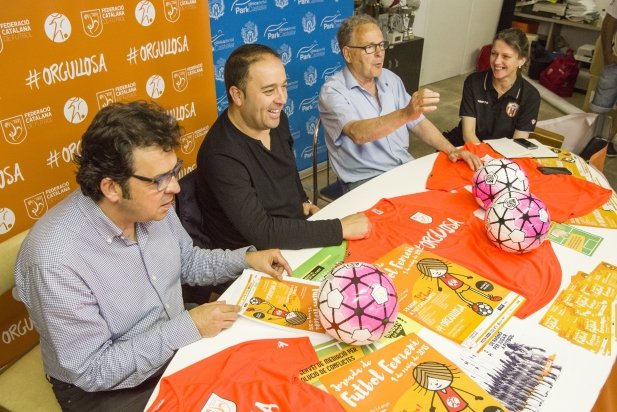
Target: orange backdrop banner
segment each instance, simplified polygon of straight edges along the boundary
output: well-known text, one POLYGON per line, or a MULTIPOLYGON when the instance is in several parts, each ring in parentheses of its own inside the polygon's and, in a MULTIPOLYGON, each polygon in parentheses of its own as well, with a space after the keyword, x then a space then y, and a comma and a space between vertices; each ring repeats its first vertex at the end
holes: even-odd
POLYGON ((140 100, 151 100, 161 105, 181 123, 184 129, 179 157, 183 159, 185 166, 182 175, 194 168, 197 149, 216 116, 216 100, 207 2, 200 0, 81 1, 63 0, 23 0, 3 3, 0 13, 0 71, 3 83, 0 95, 0 242, 32 226, 46 211, 76 188, 74 157, 79 151, 81 136, 99 109, 113 102, 140 100))

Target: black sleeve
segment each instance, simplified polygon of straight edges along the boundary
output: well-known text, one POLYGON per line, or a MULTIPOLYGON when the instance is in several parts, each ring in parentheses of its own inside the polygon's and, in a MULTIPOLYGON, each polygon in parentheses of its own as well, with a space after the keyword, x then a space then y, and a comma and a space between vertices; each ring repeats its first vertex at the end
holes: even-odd
POLYGON ((276 248, 289 249, 296 249, 337 245, 342 242, 342 227, 339 219, 315 221, 310 221, 300 218, 290 218, 271 216, 265 209, 259 199, 258 195, 251 184, 251 179, 246 168, 239 159, 227 154, 216 153, 211 155, 204 164, 210 187, 220 206, 230 221, 238 231, 249 243, 260 249, 276 248))
POLYGON ((477 115, 474 100, 475 102, 475 98, 473 88, 473 73, 465 79, 463 89, 459 112, 459 116, 461 116, 477 118, 477 115))

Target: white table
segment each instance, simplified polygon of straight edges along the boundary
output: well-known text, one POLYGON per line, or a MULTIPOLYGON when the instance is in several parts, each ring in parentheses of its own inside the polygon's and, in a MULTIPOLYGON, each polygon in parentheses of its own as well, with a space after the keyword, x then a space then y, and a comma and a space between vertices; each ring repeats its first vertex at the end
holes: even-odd
MULTIPOLYGON (((557 355, 557 361, 563 368, 557 382, 542 406, 542 411, 587 411, 591 410, 601 389, 609 374, 617 354, 616 350, 609 356, 596 355, 572 344, 538 323, 550 304, 524 320, 513 318, 505 325, 503 331, 514 334, 527 344, 548 348, 557 355)), ((381 199, 424 191, 426 179, 437 154, 431 154, 394 169, 370 181, 323 208, 313 219, 336 218, 367 209, 381 199)), ((224 331, 214 338, 203 339, 179 350, 170 363, 163 376, 171 374, 217 352, 241 342, 256 339, 300 336, 298 331, 277 329, 240 317, 231 328, 224 331)), ((601 260, 617 264, 617 230, 584 227, 585 230, 605 238, 591 258, 559 245, 552 245, 562 267, 562 289, 570 283, 570 277, 578 271, 591 272, 601 260)), ((423 327, 419 333, 420 337, 455 362, 454 355, 462 351, 459 345, 423 327)), ((292 268, 296 268, 320 249, 315 248, 295 251, 282 251, 292 268)), ((231 302, 236 302, 245 283, 240 278, 220 298, 231 302)), ((317 344, 330 340, 329 336, 306 332, 312 343, 317 344)), ((158 385, 150 399, 148 406, 157 397, 158 385)), ((602 175, 598 174, 606 186, 610 187, 602 175)))

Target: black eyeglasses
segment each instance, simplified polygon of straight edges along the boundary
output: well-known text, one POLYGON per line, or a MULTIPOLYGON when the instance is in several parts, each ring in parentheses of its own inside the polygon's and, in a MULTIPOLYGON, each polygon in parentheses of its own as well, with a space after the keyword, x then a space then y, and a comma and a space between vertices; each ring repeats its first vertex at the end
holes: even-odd
POLYGON ((183 162, 180 158, 177 163, 171 171, 163 174, 155 178, 150 178, 138 175, 133 174, 130 176, 140 180, 154 184, 156 184, 157 189, 158 193, 164 191, 169 185, 171 181, 174 176, 177 180, 181 169, 183 162))
POLYGON ((379 49, 383 51, 389 47, 389 42, 387 41, 383 41, 377 44, 371 44, 364 46, 349 46, 349 45, 346 47, 353 48, 362 49, 364 50, 366 54, 372 54, 376 52, 378 47, 379 47, 379 49))

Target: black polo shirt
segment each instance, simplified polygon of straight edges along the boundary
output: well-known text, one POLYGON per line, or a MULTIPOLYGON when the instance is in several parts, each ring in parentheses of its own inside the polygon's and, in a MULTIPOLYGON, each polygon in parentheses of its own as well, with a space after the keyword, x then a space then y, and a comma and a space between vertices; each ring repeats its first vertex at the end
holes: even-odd
MULTIPOLYGON (((519 74, 512 88, 499 98, 492 82, 492 71, 471 73, 465 80, 459 114, 461 116, 476 118, 476 135, 481 140, 500 138, 505 137, 512 138, 515 130, 531 132, 535 129, 541 100, 539 91, 519 74)), ((462 137, 462 123, 459 123, 458 131, 462 137)))

